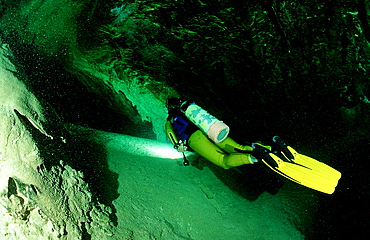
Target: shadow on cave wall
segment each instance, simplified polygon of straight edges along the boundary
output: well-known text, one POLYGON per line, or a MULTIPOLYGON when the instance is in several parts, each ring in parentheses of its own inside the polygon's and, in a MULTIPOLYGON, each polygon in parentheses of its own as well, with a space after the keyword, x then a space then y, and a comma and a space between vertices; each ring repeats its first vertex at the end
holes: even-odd
POLYGON ((129 122, 130 120, 108 108, 106 102, 95 94, 88 91, 86 87, 80 83, 76 77, 64 70, 66 61, 60 57, 50 57, 42 55, 33 45, 24 45, 17 41, 15 36, 9 39, 12 44, 10 44, 14 54, 28 77, 28 85, 30 85, 33 92, 37 97, 49 103, 55 110, 62 121, 75 124, 107 131, 120 132, 122 127, 122 122, 129 122))
POLYGON ((191 165, 202 171, 205 168, 209 168, 214 174, 223 184, 236 193, 240 196, 250 201, 255 201, 262 193, 267 192, 273 195, 277 194, 279 190, 283 185, 284 182, 262 164, 244 165, 237 168, 233 169, 226 170, 221 168, 198 156, 197 158, 191 160, 191 165))
POLYGON ((94 130, 83 129, 72 125, 68 127, 70 133, 70 137, 62 150, 58 152, 64 153, 63 155, 64 159, 69 159, 70 161, 66 161, 71 167, 84 173, 84 180, 88 183, 93 195, 99 202, 109 207, 113 210, 113 214, 110 216, 113 223, 117 225, 118 220, 116 214, 115 216, 116 210, 113 201, 119 197, 118 189, 119 185, 118 178, 118 174, 109 170, 109 169, 105 144, 95 137, 94 136, 94 130))

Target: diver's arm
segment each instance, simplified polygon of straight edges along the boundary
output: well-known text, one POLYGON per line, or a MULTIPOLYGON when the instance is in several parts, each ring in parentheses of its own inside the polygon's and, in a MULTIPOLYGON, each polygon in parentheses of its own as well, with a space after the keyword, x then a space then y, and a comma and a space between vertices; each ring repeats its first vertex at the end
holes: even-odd
POLYGON ((174 146, 178 145, 179 142, 177 137, 175 133, 170 120, 168 120, 165 125, 165 128, 166 134, 169 139, 174 146))
POLYGON ((175 149, 179 152, 183 152, 187 151, 188 147, 187 146, 183 141, 179 140, 178 139, 175 133, 171 123, 170 120, 166 122, 165 127, 166 132, 167 136, 170 140, 172 144, 173 144, 175 149))

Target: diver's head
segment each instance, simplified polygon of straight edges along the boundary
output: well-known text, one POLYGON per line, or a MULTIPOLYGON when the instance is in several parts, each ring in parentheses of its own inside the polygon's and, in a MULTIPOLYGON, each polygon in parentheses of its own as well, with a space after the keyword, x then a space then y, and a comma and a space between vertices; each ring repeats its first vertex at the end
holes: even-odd
POLYGON ((182 103, 181 99, 177 98, 168 98, 167 101, 166 105, 167 111, 170 115, 173 114, 178 114, 176 113, 180 112, 180 108, 182 103))
POLYGON ((182 101, 178 98, 168 98, 167 101, 167 107, 170 111, 170 109, 180 108, 182 101))

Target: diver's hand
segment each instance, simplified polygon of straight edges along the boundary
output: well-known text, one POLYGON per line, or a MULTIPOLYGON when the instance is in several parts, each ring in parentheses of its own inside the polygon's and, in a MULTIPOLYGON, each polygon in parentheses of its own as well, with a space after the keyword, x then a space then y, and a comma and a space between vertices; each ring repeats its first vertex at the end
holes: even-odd
POLYGON ((182 144, 183 145, 180 145, 177 149, 178 152, 183 152, 187 151, 187 146, 186 146, 182 144))
POLYGON ((182 142, 180 142, 178 143, 173 147, 179 152, 183 152, 187 151, 188 147, 182 142))

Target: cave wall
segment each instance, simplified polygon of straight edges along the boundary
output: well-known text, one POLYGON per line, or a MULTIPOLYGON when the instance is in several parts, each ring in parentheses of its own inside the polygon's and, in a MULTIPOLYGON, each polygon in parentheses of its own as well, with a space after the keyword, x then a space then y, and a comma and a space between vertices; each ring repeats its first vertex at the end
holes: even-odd
MULTIPOLYGON (((110 25, 111 43, 123 56, 129 58, 125 62, 151 75, 156 79, 162 79, 186 98, 192 98, 238 130, 237 137, 252 139, 265 138, 273 132, 285 135, 310 135, 305 142, 325 140, 325 135, 338 135, 343 136, 352 131, 346 128, 347 120, 351 119, 350 124, 364 121, 362 112, 368 110, 368 90, 369 46, 365 31, 368 24, 366 20, 367 14, 360 5, 361 1, 294 1, 251 1, 240 3, 233 1, 169 1, 165 4, 154 1, 139 1, 134 3, 123 5, 120 14, 126 17, 110 25), (340 128, 345 129, 338 134, 340 128), (305 119, 304 124, 299 119, 305 119)), ((361 123, 362 128, 355 133, 367 132, 361 123)))
MULTIPOLYGON (((98 33, 103 31, 102 25, 110 22, 109 12, 114 3, 108 0, 106 4, 98 1, 77 1, 67 0, 62 2, 46 1, 21 1, 17 3, 5 0, 3 10, 4 14, 0 24, 4 30, 3 37, 9 41, 15 50, 15 54, 23 66, 27 66, 25 70, 29 76, 36 95, 48 100, 58 111, 61 105, 67 105, 66 101, 61 98, 56 100, 54 96, 59 96, 63 94, 67 97, 73 97, 64 92, 71 90, 70 84, 78 85, 82 83, 91 93, 103 100, 112 113, 111 118, 117 118, 116 122, 122 126, 127 126, 124 131, 134 128, 149 128, 144 122, 154 123, 146 132, 137 131, 152 138, 154 133, 160 141, 165 141, 163 127, 166 117, 166 111, 156 111, 155 109, 164 109, 167 95, 177 96, 176 92, 170 88, 163 82, 157 80, 153 81, 148 74, 143 74, 131 68, 125 68, 124 62, 116 57, 116 51, 105 48, 98 33), (53 95, 48 96, 48 92, 60 91, 53 95), (144 94, 147 98, 136 97, 144 94), (55 69, 64 68, 64 72, 55 69), (153 89, 157 90, 153 95, 153 89)), ((120 132, 120 126, 110 129, 101 125, 108 125, 112 123, 112 119, 108 119, 99 126, 89 124, 89 127, 120 132)), ((90 119, 99 118, 108 112, 104 111, 99 115, 90 117, 90 119)), ((66 121, 74 123, 71 117, 66 116, 66 121)))
MULTIPOLYGON (((368 2, 364 1, 313 1, 308 3, 304 1, 251 1, 240 3, 236 1, 165 1, 105 1, 79 2, 68 0, 55 4, 51 1, 4 1, 2 22, 4 38, 13 44, 23 45, 26 49, 35 47, 46 55, 63 60, 70 72, 90 90, 105 99, 111 109, 128 117, 134 123, 140 125, 141 121, 153 122, 153 128, 159 139, 163 140, 162 126, 165 113, 149 111, 163 105, 167 96, 179 96, 191 98, 237 130, 234 137, 247 140, 266 139, 273 132, 292 137, 294 141, 301 141, 293 135, 306 134, 312 136, 305 142, 318 141, 328 135, 346 135, 348 131, 364 137, 362 133, 367 131, 368 117, 363 114, 368 108, 369 28, 368 2), (140 92, 134 94, 133 85, 141 87, 143 93, 149 95, 145 105, 136 97, 140 92), (338 128, 345 129, 336 134, 338 128), (270 116, 275 116, 272 122, 270 116)), ((40 68, 50 60, 38 62, 40 68)), ((24 51, 17 56, 22 57, 24 51)))
POLYGON ((82 172, 76 170, 66 163, 71 161, 62 150, 67 144, 68 135, 58 118, 47 103, 37 99, 30 89, 26 76, 12 54, 9 44, 1 43, 0 54, 0 180, 0 232, 1 236, 7 239, 80 239, 93 236, 97 238, 112 236, 110 215, 112 211, 110 208, 95 201, 91 189, 85 180, 82 172))

